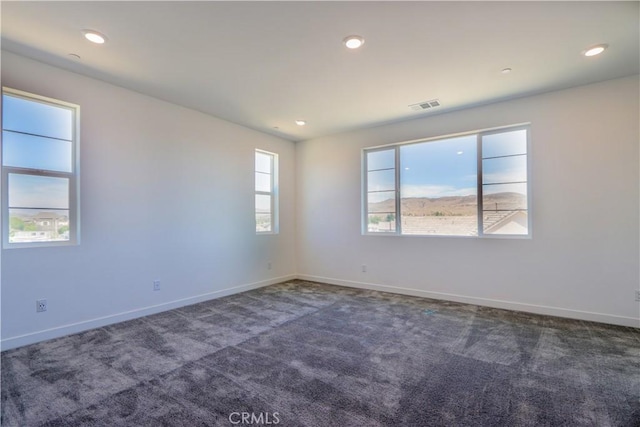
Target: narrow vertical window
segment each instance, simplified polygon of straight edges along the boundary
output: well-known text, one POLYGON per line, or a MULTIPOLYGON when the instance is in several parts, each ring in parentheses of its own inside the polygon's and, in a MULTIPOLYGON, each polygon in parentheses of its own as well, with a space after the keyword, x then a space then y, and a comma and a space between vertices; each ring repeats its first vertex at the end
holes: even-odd
POLYGON ((78 143, 78 124, 79 106, 15 90, 4 88, 2 98, 2 177, 3 243, 5 247, 38 246, 72 244, 78 242, 78 167, 77 163, 78 143))
POLYGON ((518 235, 529 235, 528 204, 527 139, 527 129, 519 129, 514 131, 484 134, 481 136, 482 152, 482 224, 483 234, 518 235))
POLYGON ((255 215, 256 233, 262 234, 267 233, 278 233, 278 155, 273 153, 260 150, 255 150, 255 215))
POLYGON ((396 149, 384 149, 382 150, 370 151, 366 152, 366 216, 367 232, 374 233, 383 233, 396 232, 396 222, 398 210, 397 201, 396 149))

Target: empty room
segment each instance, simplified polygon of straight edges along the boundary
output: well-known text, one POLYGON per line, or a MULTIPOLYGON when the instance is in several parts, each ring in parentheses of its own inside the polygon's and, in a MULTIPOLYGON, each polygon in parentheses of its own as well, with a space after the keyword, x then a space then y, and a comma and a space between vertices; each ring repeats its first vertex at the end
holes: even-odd
POLYGON ((640 2, 256 1, 1 1, 2 136, 0 289, 1 425, 12 426, 625 426, 640 427, 640 2))

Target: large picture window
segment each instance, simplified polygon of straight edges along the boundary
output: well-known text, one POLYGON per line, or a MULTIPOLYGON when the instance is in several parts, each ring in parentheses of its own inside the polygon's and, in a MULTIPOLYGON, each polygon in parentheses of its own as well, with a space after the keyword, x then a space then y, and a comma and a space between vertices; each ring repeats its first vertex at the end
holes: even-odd
POLYGON ((2 89, 2 197, 4 246, 9 247, 75 244, 78 240, 78 156, 78 126, 79 106, 6 88, 2 89))
POLYGON ((509 128, 400 144, 364 150, 364 232, 368 234, 435 235, 446 236, 530 236, 528 160, 528 126, 509 128))
POLYGON ((255 150, 255 215, 256 233, 261 234, 272 234, 278 232, 278 158, 277 154, 272 153, 260 150, 255 150))

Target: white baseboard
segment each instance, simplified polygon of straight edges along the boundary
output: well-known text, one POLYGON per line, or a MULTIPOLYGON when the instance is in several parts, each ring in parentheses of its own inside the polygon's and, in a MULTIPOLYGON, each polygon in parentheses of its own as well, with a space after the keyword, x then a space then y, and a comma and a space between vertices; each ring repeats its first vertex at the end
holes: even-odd
POLYGON ((0 339, 0 348, 2 351, 11 349, 88 330, 105 326, 177 308, 246 291, 279 283, 297 278, 297 275, 288 275, 266 280, 237 286, 186 298, 103 317, 66 325, 18 336, 0 339))
POLYGON ((517 311, 575 319, 631 327, 640 328, 640 318, 636 318, 555 307, 537 305, 508 301, 466 296, 439 292, 426 291, 415 289, 345 280, 309 275, 300 274, 296 277, 302 280, 306 280, 354 288, 373 290, 392 293, 444 300, 517 311))
POLYGON ((295 279, 307 280, 341 286, 407 295, 472 304, 482 306, 583 320, 630 327, 640 328, 640 319, 636 318, 562 308, 536 305, 507 301, 465 296, 460 295, 369 283, 337 279, 319 276, 300 274, 294 274, 228 288, 178 300, 103 317, 66 325, 0 340, 0 349, 3 351, 27 345, 121 322, 185 306, 295 279))

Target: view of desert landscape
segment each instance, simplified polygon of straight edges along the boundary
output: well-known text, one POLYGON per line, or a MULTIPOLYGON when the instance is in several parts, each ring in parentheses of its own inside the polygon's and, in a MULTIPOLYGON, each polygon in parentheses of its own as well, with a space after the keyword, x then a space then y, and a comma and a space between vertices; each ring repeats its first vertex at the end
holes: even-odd
MULTIPOLYGON (((473 195, 432 198, 423 197, 419 198, 401 198, 401 218, 402 234, 427 235, 449 235, 474 236, 478 235, 477 210, 477 197, 473 195)), ((488 194, 483 195, 483 232, 487 234, 527 234, 527 198, 523 194, 511 192, 488 194)), ((395 199, 389 199, 379 202, 369 203, 368 232, 395 232, 395 199)))

